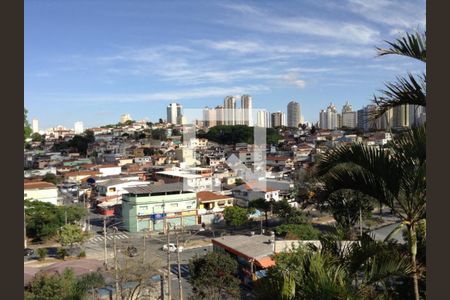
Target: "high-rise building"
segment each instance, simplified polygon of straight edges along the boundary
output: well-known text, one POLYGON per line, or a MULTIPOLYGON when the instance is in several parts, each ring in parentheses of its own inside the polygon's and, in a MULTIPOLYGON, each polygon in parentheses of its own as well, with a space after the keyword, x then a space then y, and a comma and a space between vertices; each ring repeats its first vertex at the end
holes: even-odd
POLYGON ((203 110, 203 126, 207 128, 209 128, 213 127, 217 125, 216 116, 216 110, 212 108, 205 107, 203 110))
POLYGON ((224 100, 224 106, 225 112, 224 110, 225 118, 225 125, 236 125, 236 97, 232 96, 226 96, 224 100))
POLYGON ((393 108, 393 122, 392 127, 395 128, 402 128, 409 127, 410 115, 410 110, 409 105, 402 105, 393 108))
POLYGON ((249 95, 242 95, 241 100, 241 111, 240 109, 241 120, 240 124, 246 125, 249 126, 253 126, 252 115, 252 97, 249 95))
POLYGON ((131 114, 125 114, 121 115, 120 119, 120 123, 124 123, 128 121, 131 121, 132 119, 130 115, 131 114))
POLYGON ((357 125, 357 112, 352 111, 352 107, 349 103, 348 100, 345 105, 343 107, 341 117, 342 123, 340 127, 351 128, 355 128, 357 125))
POLYGON ((326 129, 333 130, 338 128, 338 116, 336 108, 331 102, 330 104, 326 110, 321 110, 320 112, 319 123, 319 127, 322 129, 326 129))
POLYGON ((285 126, 285 120, 286 118, 284 113, 279 111, 280 112, 275 112, 271 114, 271 126, 274 128, 282 126, 285 126))
POLYGON ((269 113, 265 110, 258 110, 256 116, 257 120, 256 121, 256 126, 261 127, 269 127, 269 113))
POLYGON ((182 124, 177 121, 180 121, 180 117, 182 116, 182 107, 180 104, 176 103, 172 103, 167 106, 167 122, 173 124, 182 124))
POLYGON ((414 105, 409 105, 409 126, 416 126, 420 125, 424 123, 424 119, 423 116, 425 112, 425 108, 424 106, 414 105))
POLYGON ((225 125, 225 115, 224 106, 220 105, 219 105, 215 107, 215 113, 216 117, 215 117, 217 126, 218 125, 225 125))
POLYGON ((377 121, 373 119, 373 114, 376 109, 376 105, 368 105, 357 111, 357 127, 364 131, 368 131, 377 128, 377 121))
POLYGON ((39 123, 38 119, 34 118, 32 120, 32 133, 38 133, 39 131, 39 123))
POLYGON ((295 101, 292 101, 288 103, 287 110, 287 126, 290 127, 298 127, 301 120, 300 104, 299 103, 295 101))
POLYGON ((84 129, 83 122, 79 121, 74 123, 74 130, 75 134, 79 134, 83 133, 84 129))

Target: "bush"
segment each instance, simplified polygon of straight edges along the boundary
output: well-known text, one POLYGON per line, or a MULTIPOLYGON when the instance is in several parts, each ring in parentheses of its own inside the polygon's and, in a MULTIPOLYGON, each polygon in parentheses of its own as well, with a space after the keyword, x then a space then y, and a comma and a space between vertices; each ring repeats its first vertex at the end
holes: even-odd
POLYGON ((47 248, 38 248, 37 251, 38 257, 39 255, 39 260, 41 261, 45 260, 46 255, 47 257, 48 252, 47 248))
POLYGON ((83 249, 78 255, 78 258, 85 258, 86 257, 86 253, 83 249))
POLYGON ((66 248, 63 247, 59 247, 57 250, 57 257, 60 259, 65 260, 66 255, 67 257, 67 252, 66 248))
POLYGON ((310 224, 284 224, 282 225, 277 227, 275 232, 279 235, 285 235, 286 239, 290 239, 311 240, 317 240, 319 237, 319 233, 321 233, 310 224))

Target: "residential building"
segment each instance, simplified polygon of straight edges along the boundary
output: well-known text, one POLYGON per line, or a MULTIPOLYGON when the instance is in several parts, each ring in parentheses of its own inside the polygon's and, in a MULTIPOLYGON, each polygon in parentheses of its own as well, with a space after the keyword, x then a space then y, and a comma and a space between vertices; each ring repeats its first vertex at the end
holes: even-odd
POLYGON ((196 192, 203 191, 208 191, 219 190, 221 185, 221 180, 213 175, 211 168, 192 167, 187 169, 172 170, 160 171, 155 173, 155 180, 161 180, 166 183, 182 183, 185 188, 196 192))
POLYGON ((217 125, 216 110, 212 108, 205 107, 203 110, 203 126, 207 128, 209 128, 213 127, 217 125))
POLYGON ((374 129, 376 129, 376 121, 373 120, 372 115, 376 108, 376 106, 374 105, 368 105, 359 110, 358 109, 357 118, 357 122, 358 126, 357 127, 364 131, 368 131, 374 129))
POLYGON ((235 198, 236 204, 242 207, 248 207, 250 202, 254 200, 262 198, 267 200, 265 201, 272 201, 270 200, 278 201, 280 200, 279 195, 279 190, 271 188, 266 185, 262 182, 248 182, 250 183, 243 184, 232 189, 233 197, 235 198))
POLYGON ((224 100, 224 109, 225 125, 236 125, 236 97, 232 96, 226 96, 224 100))
POLYGON ((326 129, 333 130, 338 128, 338 119, 336 107, 331 102, 330 104, 326 110, 321 110, 320 112, 319 123, 319 127, 322 129, 326 129))
POLYGON ((180 119, 182 115, 182 107, 180 104, 176 103, 172 103, 167 106, 167 123, 174 124, 181 124, 180 119))
POLYGON ((198 205, 197 214, 197 220, 198 224, 205 224, 218 223, 223 220, 223 212, 226 207, 233 206, 234 201, 233 197, 227 196, 229 195, 224 195, 207 191, 197 192, 197 201, 198 205))
POLYGON ((75 134, 80 134, 84 132, 84 129, 83 122, 79 121, 74 123, 74 130, 75 134))
POLYGON ((257 121, 256 122, 256 126, 266 128, 270 126, 270 122, 269 113, 265 110, 258 110, 256 114, 257 121))
POLYGON ((58 191, 57 186, 52 183, 41 181, 24 181, 24 200, 28 199, 34 201, 38 201, 50 203, 55 205, 59 204, 57 203, 58 195, 58 191))
POLYGON ((352 107, 349 103, 348 100, 345 105, 343 107, 341 116, 342 120, 342 126, 339 126, 340 129, 340 127, 351 128, 356 128, 357 126, 357 112, 353 111, 352 112, 352 107))
POLYGON ((125 230, 130 232, 153 231, 162 231, 166 228, 166 224, 170 223, 172 229, 175 227, 182 227, 191 226, 197 224, 197 196, 195 192, 183 190, 183 185, 179 183, 171 184, 150 184, 146 186, 134 187, 126 188, 127 193, 122 194, 122 217, 125 230))
POLYGON ((131 115, 129 114, 124 114, 122 115, 121 115, 120 119, 120 123, 122 123, 122 124, 127 122, 128 121, 132 121, 131 115))
POLYGON ((281 126, 285 126, 285 113, 278 111, 280 112, 275 112, 271 114, 271 124, 272 128, 281 127, 281 126))
POLYGON ((249 95, 242 95, 241 100, 241 105, 240 116, 241 120, 240 124, 249 126, 253 126, 252 113, 252 97, 249 95))
POLYGON ((216 115, 215 119, 216 121, 216 125, 225 125, 225 111, 224 106, 220 105, 219 105, 215 107, 215 111, 216 115))
POLYGON ((32 133, 38 133, 39 131, 39 123, 38 119, 34 118, 32 120, 32 133))
MULTIPOLYGON (((392 127, 395 128, 406 128, 410 126, 410 110, 409 105, 402 105, 393 108, 393 122, 392 127)), ((411 117, 414 118, 414 116, 411 117)))
POLYGON ((300 119, 301 117, 300 105, 299 103, 295 101, 292 101, 288 103, 287 108, 287 126, 290 127, 298 127, 301 121, 300 119))

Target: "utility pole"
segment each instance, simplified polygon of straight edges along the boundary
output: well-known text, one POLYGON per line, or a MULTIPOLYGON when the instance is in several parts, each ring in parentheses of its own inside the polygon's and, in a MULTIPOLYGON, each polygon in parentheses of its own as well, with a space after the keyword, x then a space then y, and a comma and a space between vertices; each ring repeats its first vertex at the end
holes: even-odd
POLYGON ((183 293, 181 277, 180 257, 179 244, 178 231, 177 233, 176 231, 176 244, 177 250, 176 248, 177 254, 177 258, 178 272, 178 276, 179 294, 179 300, 183 300, 183 293))
POLYGON ((145 229, 141 230, 143 231, 143 264, 145 264, 146 247, 146 231, 145 229))
POLYGON ((104 265, 106 270, 108 270, 107 253, 107 242, 106 235, 107 237, 106 224, 106 216, 104 216, 103 219, 103 227, 104 245, 104 265))
POLYGON ((359 223, 360 227, 359 225, 360 229, 360 236, 364 235, 363 234, 362 227, 362 211, 360 206, 359 213, 359 220, 360 218, 359 222, 360 224, 359 223))
POLYGON ((113 230, 113 240, 114 258, 115 277, 115 288, 116 292, 115 295, 116 295, 115 299, 118 300, 119 298, 119 289, 118 270, 117 254, 116 239, 116 231, 117 229, 114 225, 113 230))
POLYGON ((167 279, 168 295, 168 300, 171 300, 171 280, 170 275, 171 271, 170 260, 170 250, 169 246, 170 240, 169 234, 170 236, 170 223, 168 222, 166 222, 167 238, 167 265, 168 271, 167 275, 168 281, 167 279))

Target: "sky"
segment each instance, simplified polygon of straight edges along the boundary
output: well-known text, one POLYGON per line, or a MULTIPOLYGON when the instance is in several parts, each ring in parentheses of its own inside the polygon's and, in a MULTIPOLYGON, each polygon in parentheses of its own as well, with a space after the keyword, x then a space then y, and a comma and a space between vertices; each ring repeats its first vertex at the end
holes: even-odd
POLYGON ((253 97, 253 108, 264 108, 271 112, 284 111, 291 100, 299 101, 305 121, 317 122, 320 110, 332 103, 340 110, 347 100, 355 110, 369 104, 374 94, 398 75, 425 71, 425 64, 404 57, 392 56, 377 57, 375 46, 386 46, 385 40, 393 41, 405 32, 425 29, 425 0, 419 0, 362 0, 240 1, 151 1, 79 0, 75 1, 25 0, 24 23, 24 105, 29 110, 28 119, 37 118, 41 129, 62 125, 72 129, 75 121, 83 121, 85 127, 117 123, 122 114, 129 113, 133 119, 155 121, 161 118, 166 119, 166 106, 172 102, 180 103, 185 108, 214 107, 221 104, 226 96, 248 94, 253 97))

